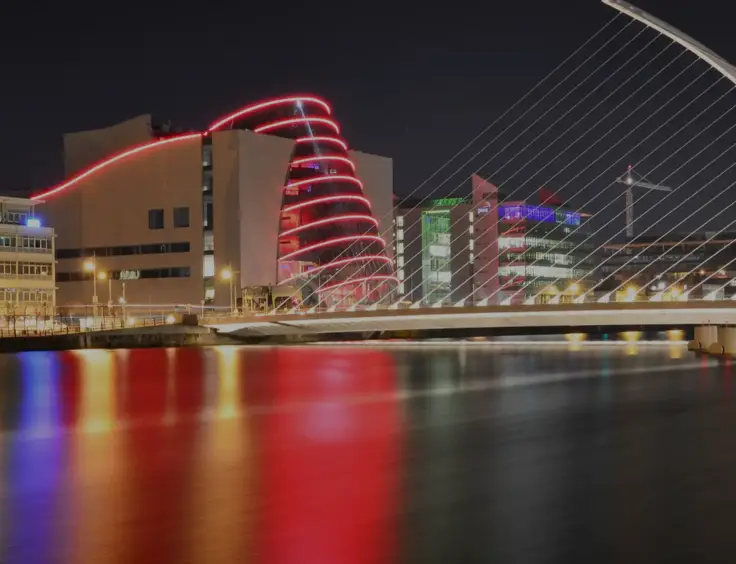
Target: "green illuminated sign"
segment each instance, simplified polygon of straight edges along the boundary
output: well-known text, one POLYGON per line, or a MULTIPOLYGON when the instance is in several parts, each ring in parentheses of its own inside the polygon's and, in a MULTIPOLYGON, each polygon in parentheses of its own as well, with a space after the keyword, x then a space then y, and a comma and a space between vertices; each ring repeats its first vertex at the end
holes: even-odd
POLYGON ((432 201, 432 207, 451 207, 467 203, 465 198, 445 198, 432 201))

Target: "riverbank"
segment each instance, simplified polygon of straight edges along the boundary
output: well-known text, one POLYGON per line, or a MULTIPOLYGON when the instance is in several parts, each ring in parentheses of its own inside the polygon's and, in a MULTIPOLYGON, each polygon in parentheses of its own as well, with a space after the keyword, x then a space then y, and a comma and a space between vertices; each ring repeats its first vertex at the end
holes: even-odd
POLYGON ((0 339, 0 353, 15 353, 31 351, 48 351, 94 349, 120 349, 224 345, 233 344, 243 344, 239 340, 223 335, 212 329, 187 325, 167 325, 169 326, 144 327, 125 329, 27 337, 8 337, 0 339))

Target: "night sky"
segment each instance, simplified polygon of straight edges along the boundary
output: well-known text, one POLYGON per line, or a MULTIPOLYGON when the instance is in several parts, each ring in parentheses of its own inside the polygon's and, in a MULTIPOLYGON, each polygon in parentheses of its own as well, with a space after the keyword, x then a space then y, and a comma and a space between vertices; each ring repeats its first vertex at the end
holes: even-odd
MULTIPOLYGON (((493 1, 475 5, 441 3, 434 11, 429 4, 410 6, 295 4, 291 7, 276 3, 273 11, 250 2, 171 4, 115 4, 117 11, 107 4, 3 2, 0 11, 0 74, 3 78, 1 115, 2 193, 40 189, 62 180, 61 141, 62 133, 104 126, 146 112, 184 127, 200 129, 219 116, 260 98, 287 93, 313 93, 329 99, 351 147, 395 158, 395 191, 406 195, 605 24, 616 14, 595 0, 560 1, 493 1)), ((736 44, 733 40, 734 7, 724 1, 639 0, 638 5, 691 34, 726 58, 736 62, 736 44)), ((455 194, 462 174, 437 191, 443 195, 455 194)), ((494 154, 485 151, 463 171, 475 170, 494 154)), ((490 180, 502 184, 520 164, 514 164, 490 180)), ((444 178, 439 175, 420 190, 428 194, 444 178)), ((544 174, 520 190, 520 194, 545 181, 544 174)), ((481 140, 485 143, 502 130, 496 128, 481 140)), ((625 22, 622 16, 609 30, 620 29, 625 22)), ((617 155, 621 163, 641 155, 617 155)), ((561 189, 569 197, 575 183, 561 189)), ((498 166, 481 168, 490 176, 498 166)), ((564 175, 550 184, 563 184, 564 175)), ((583 169, 584 161, 569 168, 583 169)), ((449 166, 446 177, 459 167, 449 166)), ((723 94, 723 83, 713 90, 723 94)))

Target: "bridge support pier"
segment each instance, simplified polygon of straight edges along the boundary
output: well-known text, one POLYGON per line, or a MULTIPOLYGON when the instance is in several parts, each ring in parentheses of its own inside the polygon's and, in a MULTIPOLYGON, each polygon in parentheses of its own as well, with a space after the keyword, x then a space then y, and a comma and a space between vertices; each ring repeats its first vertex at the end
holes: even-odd
POLYGON ((718 343, 719 331, 719 326, 709 325, 707 326, 696 326, 694 332, 694 340, 689 343, 688 348, 690 350, 697 351, 708 352, 710 345, 718 343))
POLYGON ((694 340, 689 343, 689 350, 705 352, 712 355, 736 355, 736 326, 725 326, 701 326, 695 328, 694 340))

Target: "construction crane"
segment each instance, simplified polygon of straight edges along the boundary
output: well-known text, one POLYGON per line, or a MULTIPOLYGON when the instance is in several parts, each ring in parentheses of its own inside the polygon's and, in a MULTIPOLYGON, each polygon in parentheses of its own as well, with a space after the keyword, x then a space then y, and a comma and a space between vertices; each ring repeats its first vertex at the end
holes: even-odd
POLYGON ((632 239, 634 236, 634 197, 633 188, 636 187, 651 190, 655 190, 665 192, 670 192, 674 191, 670 187, 654 184, 649 182, 643 177, 637 174, 630 164, 626 174, 617 179, 617 183, 622 184, 626 186, 625 194, 626 204, 626 232, 627 238, 632 239))

